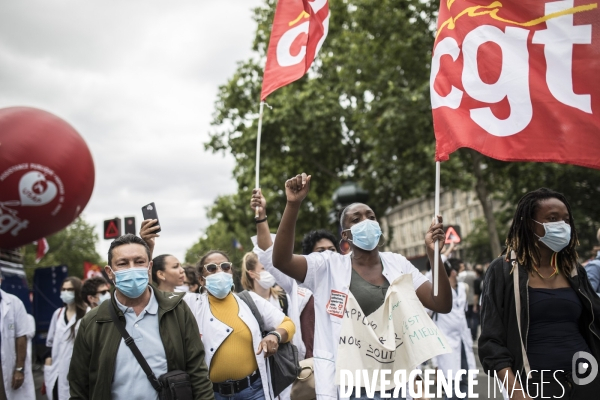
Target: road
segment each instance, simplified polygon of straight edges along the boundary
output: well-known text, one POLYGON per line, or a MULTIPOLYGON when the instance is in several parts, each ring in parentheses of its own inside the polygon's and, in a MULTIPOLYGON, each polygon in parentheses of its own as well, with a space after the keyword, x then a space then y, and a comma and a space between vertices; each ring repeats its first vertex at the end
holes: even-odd
MULTIPOLYGON (((490 393, 492 395, 488 397, 488 377, 483 371, 477 355, 477 346, 475 343, 474 349, 477 366, 480 372, 477 378, 478 384, 475 386, 474 391, 478 396, 477 398, 483 400, 490 400, 494 399, 503 400, 502 396, 497 389, 495 397, 493 391, 493 382, 489 382, 490 393)), ((43 382, 43 366, 35 364, 33 373, 35 382, 36 392, 36 400, 47 400, 46 396, 41 394, 40 390, 43 382)), ((433 397, 429 400, 441 400, 443 398, 433 397)), ((435 393, 435 386, 432 386, 432 393, 435 393)))

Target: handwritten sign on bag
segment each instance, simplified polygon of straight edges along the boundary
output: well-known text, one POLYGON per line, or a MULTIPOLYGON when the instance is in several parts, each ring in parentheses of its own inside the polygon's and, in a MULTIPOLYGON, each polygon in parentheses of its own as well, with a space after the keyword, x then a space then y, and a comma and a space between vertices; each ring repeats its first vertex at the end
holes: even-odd
MULTIPOLYGON (((443 335, 429 317, 416 295, 410 273, 399 277, 390 285, 383 305, 369 316, 365 316, 353 295, 349 293, 343 316, 336 363, 336 384, 340 385, 340 370, 366 370, 371 377, 374 370, 386 369, 391 371, 406 370, 406 377, 418 365, 435 356, 451 352, 451 349, 443 335)), ((394 387, 390 381, 389 387, 383 389, 388 390, 394 387)))

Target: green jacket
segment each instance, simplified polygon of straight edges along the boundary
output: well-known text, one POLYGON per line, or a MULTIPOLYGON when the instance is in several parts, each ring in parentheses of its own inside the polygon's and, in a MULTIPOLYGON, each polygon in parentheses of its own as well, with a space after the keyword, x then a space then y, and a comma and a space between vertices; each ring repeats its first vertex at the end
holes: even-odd
MULTIPOLYGON (((125 323, 123 314, 116 305, 113 290, 111 301, 107 301, 90 311, 82 320, 76 337, 68 376, 71 399, 107 400, 111 398, 111 390, 118 348, 123 338, 111 320, 109 307, 114 307, 120 319, 125 323)), ((175 294, 163 292, 153 288, 159 308, 158 315, 160 333, 166 354, 168 371, 179 370, 187 372, 190 376, 194 399, 214 399, 213 388, 208 376, 208 369, 205 362, 205 352, 196 320, 186 303, 182 301, 184 293, 175 294)))

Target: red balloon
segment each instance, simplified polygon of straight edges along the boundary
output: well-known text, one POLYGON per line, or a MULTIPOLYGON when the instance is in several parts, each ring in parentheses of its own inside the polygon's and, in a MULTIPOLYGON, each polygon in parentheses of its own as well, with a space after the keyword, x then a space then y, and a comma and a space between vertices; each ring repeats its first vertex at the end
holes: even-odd
POLYGON ((0 248, 15 248, 47 236, 64 228, 79 216, 90 199, 94 185, 95 171, 91 154, 84 140, 68 123, 52 114, 38 109, 23 107, 0 108, 0 248))

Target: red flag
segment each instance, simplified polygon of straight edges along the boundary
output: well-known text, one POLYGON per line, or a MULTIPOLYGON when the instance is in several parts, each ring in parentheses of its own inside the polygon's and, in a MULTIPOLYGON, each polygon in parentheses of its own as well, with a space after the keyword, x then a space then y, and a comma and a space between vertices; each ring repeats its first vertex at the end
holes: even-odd
POLYGON ((88 279, 94 276, 102 276, 101 267, 95 264, 89 263, 91 262, 84 261, 84 269, 83 280, 88 279))
POLYGON ((550 1, 528 0, 498 2, 490 0, 486 2, 442 0, 432 62, 430 87, 436 140, 436 161, 446 161, 451 153, 461 147, 469 147, 490 157, 507 161, 530 161, 563 163, 600 168, 600 57, 600 12, 596 2, 585 0, 550 1))
POLYGON ((279 0, 275 13, 268 50, 261 95, 261 100, 265 99, 268 95, 277 89, 290 83, 302 77, 310 67, 327 36, 329 19, 329 9, 328 0, 279 0))
POLYGON ((37 248, 36 255, 35 263, 39 263, 43 257, 48 253, 49 247, 47 240, 43 238, 33 243, 37 244, 37 248))

